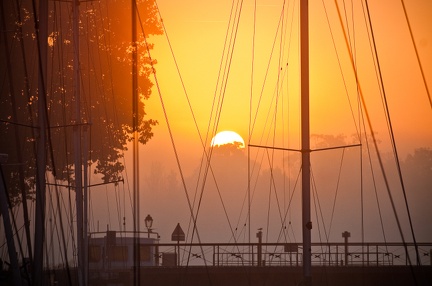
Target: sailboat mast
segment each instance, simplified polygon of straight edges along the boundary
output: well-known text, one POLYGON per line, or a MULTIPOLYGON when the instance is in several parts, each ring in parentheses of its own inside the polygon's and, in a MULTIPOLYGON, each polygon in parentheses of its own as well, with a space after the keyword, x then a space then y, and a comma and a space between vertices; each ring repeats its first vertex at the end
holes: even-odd
POLYGON ((308 5, 308 0, 300 0, 300 37, 301 91, 301 134, 302 170, 302 225, 303 247, 303 271, 304 285, 310 286, 312 284, 311 273, 311 232, 312 226, 310 204, 310 132, 309 113, 309 40, 308 5))
POLYGON ((83 200, 82 179, 81 128, 81 116, 80 93, 79 59, 79 0, 74 0, 73 5, 73 32, 74 48, 73 71, 73 81, 75 105, 75 120, 73 129, 74 139, 74 154, 75 176, 76 211, 77 211, 77 242, 78 268, 77 266, 78 274, 78 285, 85 285, 84 274, 83 267, 84 269, 83 224, 83 200))
POLYGON ((133 245, 134 255, 134 281, 133 285, 140 285, 140 256, 139 237, 140 225, 139 221, 140 217, 139 208, 140 210, 139 197, 139 152, 138 129, 139 124, 138 117, 138 76, 137 53, 137 6, 136 0, 131 0, 132 10, 131 8, 132 13, 131 17, 132 23, 132 86, 132 111, 133 143, 133 206, 133 223, 134 241, 133 245))
POLYGON ((46 107, 47 52, 48 22, 48 0, 43 0, 39 2, 39 29, 38 33, 39 61, 38 97, 38 110, 39 136, 37 140, 37 149, 36 198, 35 221, 34 248, 33 275, 34 285, 44 285, 43 275, 45 228, 45 215, 46 193, 46 183, 45 179, 46 161, 46 130, 47 122, 45 106, 46 107))

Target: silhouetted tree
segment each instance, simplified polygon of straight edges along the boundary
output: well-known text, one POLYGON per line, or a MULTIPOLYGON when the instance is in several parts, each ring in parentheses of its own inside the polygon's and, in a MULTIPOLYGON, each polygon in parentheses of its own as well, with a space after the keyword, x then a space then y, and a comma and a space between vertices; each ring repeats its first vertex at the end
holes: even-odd
MULTIPOLYGON (((101 174, 103 181, 107 182, 119 179, 124 168, 122 158, 128 142, 132 140, 131 36, 131 2, 124 0, 115 1, 87 2, 80 4, 80 39, 81 119, 88 127, 82 127, 82 140, 87 139, 89 148, 89 164, 93 163, 94 173, 101 174)), ((37 46, 33 6, 30 0, 22 1, 6 1, 1 12, 6 22, 1 28, 3 38, 0 42, 0 77, 3 83, 0 88, 0 103, 2 107, 0 118, 0 152, 9 154, 9 165, 5 165, 3 169, 9 192, 14 204, 20 201, 18 189, 25 187, 29 195, 33 190, 35 178, 35 143, 37 135, 37 117, 38 81, 37 46)), ((47 107, 50 129, 48 167, 58 179, 71 181, 73 177, 73 128, 75 112, 73 73, 73 42, 71 7, 69 2, 49 2, 49 38, 40 40, 49 42, 47 80, 46 87, 47 107)), ((139 18, 143 21, 137 23, 138 31, 139 110, 138 129, 140 143, 144 144, 153 137, 152 127, 158 122, 146 117, 145 100, 149 98, 153 84, 151 78, 153 71, 147 52, 147 44, 150 49, 154 46, 146 43, 148 36, 162 33, 161 25, 157 16, 157 8, 154 0, 138 1, 139 18)))
POLYGON ((410 153, 402 163, 403 173, 407 183, 414 193, 420 194, 424 194, 431 193, 432 185, 432 148, 417 148, 412 155, 410 153))

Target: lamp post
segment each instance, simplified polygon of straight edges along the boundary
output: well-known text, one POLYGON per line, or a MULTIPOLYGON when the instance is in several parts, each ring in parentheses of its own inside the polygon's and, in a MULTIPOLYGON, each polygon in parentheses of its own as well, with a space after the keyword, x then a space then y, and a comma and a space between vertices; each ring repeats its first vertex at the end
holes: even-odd
POLYGON ((148 233, 148 238, 150 238, 150 237, 151 228, 153 223, 153 218, 148 214, 145 219, 145 225, 147 229, 148 233))

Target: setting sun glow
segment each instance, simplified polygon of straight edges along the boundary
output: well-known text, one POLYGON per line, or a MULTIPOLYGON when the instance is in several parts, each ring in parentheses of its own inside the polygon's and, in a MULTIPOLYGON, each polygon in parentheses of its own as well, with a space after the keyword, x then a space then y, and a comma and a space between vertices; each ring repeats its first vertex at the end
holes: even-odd
POLYGON ((211 145, 212 147, 217 146, 219 146, 227 144, 233 144, 236 142, 241 143, 240 148, 244 148, 245 144, 243 139, 240 135, 233 131, 221 131, 215 135, 211 141, 211 145))

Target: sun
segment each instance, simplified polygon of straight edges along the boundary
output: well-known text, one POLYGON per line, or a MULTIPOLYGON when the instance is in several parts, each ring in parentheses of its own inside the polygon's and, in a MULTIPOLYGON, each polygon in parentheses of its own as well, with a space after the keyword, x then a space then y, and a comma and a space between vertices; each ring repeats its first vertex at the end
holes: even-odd
POLYGON ((222 131, 218 133, 213 137, 210 144, 213 148, 215 146, 219 146, 227 144, 235 144, 235 142, 240 143, 239 148, 245 148, 245 144, 243 138, 237 133, 233 131, 222 131))

